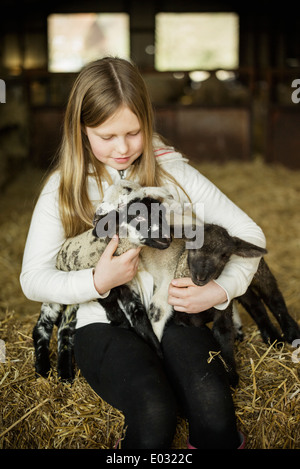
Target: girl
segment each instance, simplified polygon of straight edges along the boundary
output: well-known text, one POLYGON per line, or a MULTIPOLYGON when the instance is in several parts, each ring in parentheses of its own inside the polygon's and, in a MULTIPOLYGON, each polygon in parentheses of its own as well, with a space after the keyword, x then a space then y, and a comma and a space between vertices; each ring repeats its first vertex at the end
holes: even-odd
MULTIPOLYGON (((209 328, 180 327, 170 321, 162 338, 163 363, 154 353, 133 331, 111 326, 97 299, 109 295, 110 289, 131 280, 138 270, 139 248, 133 249, 118 257, 113 256, 118 244, 118 237, 113 238, 100 258, 95 268, 73 272, 62 272, 55 269, 56 256, 65 239, 91 228, 95 208, 100 202, 107 187, 122 178, 133 179, 145 186, 166 186, 178 201, 204 204, 205 222, 223 225, 231 234, 263 247, 265 239, 261 229, 210 182, 196 170, 174 149, 165 145, 153 132, 152 108, 144 82, 136 67, 128 61, 117 58, 104 58, 87 65, 78 76, 71 92, 64 120, 64 132, 57 166, 45 184, 34 211, 26 244, 20 281, 25 294, 30 300, 68 304, 80 303, 75 336, 75 357, 82 374, 95 391, 105 400, 125 414, 126 435, 121 447, 139 449, 144 448, 155 449, 170 448, 175 431, 177 414, 179 407, 189 421, 189 448, 239 448, 241 437, 236 427, 235 414, 225 369, 219 359, 207 364, 209 351, 218 350, 209 328)), ((213 307, 223 310, 231 299, 245 292, 257 268, 259 259, 244 259, 235 257, 230 261, 218 279, 202 287, 195 286, 189 278, 173 280, 169 288, 169 302, 177 310, 192 314, 213 307)), ((144 272, 144 290, 150 297, 152 287, 150 275, 144 272)))

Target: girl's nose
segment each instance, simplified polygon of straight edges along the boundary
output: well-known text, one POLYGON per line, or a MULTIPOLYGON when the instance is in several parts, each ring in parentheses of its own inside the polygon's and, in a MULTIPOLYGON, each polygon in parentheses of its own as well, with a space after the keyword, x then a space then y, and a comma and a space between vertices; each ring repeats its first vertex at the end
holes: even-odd
POLYGON ((116 150, 119 154, 124 155, 126 154, 128 149, 128 145, 125 137, 118 137, 116 140, 116 150))

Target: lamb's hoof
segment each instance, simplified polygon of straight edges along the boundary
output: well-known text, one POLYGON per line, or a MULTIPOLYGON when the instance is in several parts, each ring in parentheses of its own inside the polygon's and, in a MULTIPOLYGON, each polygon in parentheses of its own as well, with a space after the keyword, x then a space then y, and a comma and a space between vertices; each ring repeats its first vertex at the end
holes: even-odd
POLYGON ((74 366, 68 367, 62 367, 58 366, 57 371, 59 379, 63 382, 67 384, 71 384, 74 382, 75 376, 75 371, 73 367, 74 366))
POLYGON ((284 340, 289 343, 291 344, 294 340, 300 339, 300 329, 297 324, 296 322, 295 325, 290 326, 286 329, 288 330, 284 330, 284 340))
POLYGON ((64 383, 69 384, 73 384, 75 375, 72 373, 70 374, 69 372, 68 374, 62 373, 63 374, 58 374, 59 379, 64 383))
POLYGON ((272 344, 275 342, 281 342, 284 340, 283 339, 280 333, 276 328, 276 327, 272 325, 272 327, 267 330, 261 330, 261 336, 263 340, 267 345, 272 344))
POLYGON ((50 373, 50 362, 49 360, 45 360, 45 361, 35 363, 35 370, 36 378, 42 377, 47 379, 50 373))
POLYGON ((244 339, 244 334, 242 330, 242 328, 238 328, 235 333, 235 341, 242 342, 244 339))

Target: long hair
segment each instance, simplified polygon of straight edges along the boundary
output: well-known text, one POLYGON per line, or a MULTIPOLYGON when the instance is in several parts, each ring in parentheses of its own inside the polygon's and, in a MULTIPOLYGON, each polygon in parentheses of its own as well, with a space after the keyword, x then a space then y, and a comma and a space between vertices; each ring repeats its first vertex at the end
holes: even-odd
POLYGON ((103 196, 102 181, 112 182, 108 172, 105 167, 93 154, 84 127, 96 127, 102 124, 122 106, 127 106, 137 117, 139 121, 143 138, 143 153, 132 165, 129 178, 137 177, 140 184, 144 186, 157 186, 162 184, 164 177, 169 175, 156 163, 153 151, 152 141, 153 137, 153 110, 147 89, 143 79, 135 65, 124 59, 107 57, 90 63, 84 67, 77 77, 72 88, 65 113, 62 142, 58 155, 58 163, 55 169, 60 171, 59 203, 60 214, 66 237, 74 236, 90 228, 92 223, 94 209, 88 195, 88 177, 92 176, 96 179, 101 196, 103 196))

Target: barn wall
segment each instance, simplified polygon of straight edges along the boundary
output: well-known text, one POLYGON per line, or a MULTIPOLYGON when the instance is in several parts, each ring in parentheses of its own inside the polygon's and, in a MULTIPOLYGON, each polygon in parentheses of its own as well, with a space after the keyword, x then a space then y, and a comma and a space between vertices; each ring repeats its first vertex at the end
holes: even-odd
POLYGON ((192 158, 197 161, 251 160, 258 153, 268 162, 280 163, 293 168, 300 168, 300 141, 297 137, 300 105, 296 88, 292 88, 293 81, 300 78, 300 16, 295 13, 295 7, 286 3, 284 8, 273 6, 271 10, 267 1, 251 3, 251 8, 244 5, 242 10, 237 2, 200 2, 164 1, 113 0, 103 6, 93 1, 81 2, 41 2, 25 0, 21 6, 13 1, 4 1, 0 23, 0 39, 3 46, 0 52, 0 77, 6 83, 6 101, 0 103, 0 187, 4 185, 9 177, 27 164, 47 168, 52 160, 60 140, 62 117, 74 74, 49 74, 47 68, 47 16, 54 12, 124 11, 130 14, 132 57, 139 67, 149 87, 157 117, 156 128, 192 158), (172 74, 155 72, 154 67, 154 57, 145 52, 145 45, 154 43, 155 31, 155 14, 160 11, 236 11, 240 16, 240 67, 234 89, 224 89, 224 84, 212 77, 198 93, 191 92, 187 73, 179 81, 172 74))

